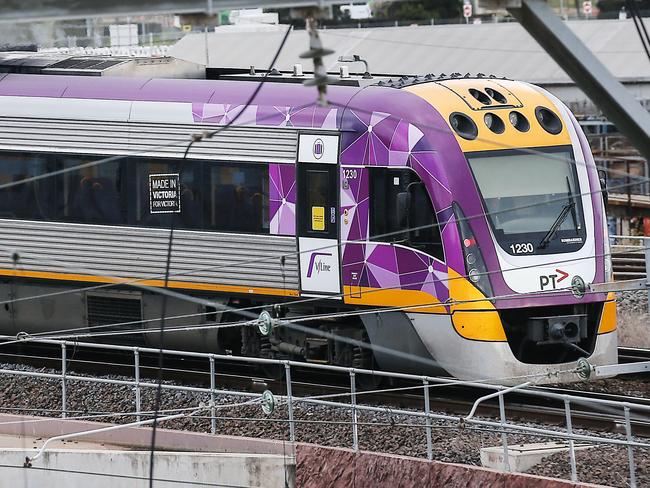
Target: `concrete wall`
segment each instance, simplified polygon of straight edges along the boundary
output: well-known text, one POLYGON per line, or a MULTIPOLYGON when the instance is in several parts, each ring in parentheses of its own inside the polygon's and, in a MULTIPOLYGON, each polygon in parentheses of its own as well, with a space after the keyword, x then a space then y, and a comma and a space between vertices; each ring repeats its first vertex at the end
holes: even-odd
POLYGON ((399 456, 385 455, 367 452, 355 452, 345 449, 335 449, 306 444, 298 444, 296 450, 296 488, 345 488, 353 486, 379 488, 414 488, 418 487, 441 488, 569 488, 596 486, 521 474, 505 473, 478 467, 424 460, 399 456))
MULTIPOLYGON (((17 486, 83 488, 147 488, 149 484, 149 453, 145 451, 93 450, 64 449, 48 450, 28 468, 22 467, 26 455, 33 455, 33 451, 18 449, 1 449, 0 454, 0 465, 2 469, 2 486, 17 486)), ((290 488, 294 486, 294 466, 282 456, 271 455, 192 453, 156 452, 154 476, 156 488, 177 488, 181 486, 229 486, 258 488, 285 488, 285 478, 290 488)))

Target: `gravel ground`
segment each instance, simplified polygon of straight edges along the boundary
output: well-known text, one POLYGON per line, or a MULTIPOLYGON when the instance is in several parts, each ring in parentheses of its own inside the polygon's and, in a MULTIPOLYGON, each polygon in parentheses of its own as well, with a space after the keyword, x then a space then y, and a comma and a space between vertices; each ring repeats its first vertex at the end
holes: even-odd
POLYGON ((559 388, 565 388, 583 391, 590 391, 642 398, 650 398, 650 382, 638 378, 621 376, 621 377, 581 382, 577 382, 569 384, 553 385, 559 388))
MULTIPOLYGON (((603 446, 596 448, 576 451, 576 463, 578 480, 618 487, 629 487, 629 472, 627 472, 628 452, 626 448, 622 448, 610 446, 603 446)), ((568 455, 564 453, 559 453, 548 458, 542 463, 532 468, 528 473, 544 476, 567 479, 571 479, 571 469, 568 455)), ((635 454, 635 460, 636 468, 635 473, 637 487, 650 487, 650 463, 648 463, 648 452, 642 453, 637 450, 635 454)))
MULTIPOLYGON (((426 457, 426 438, 421 419, 384 412, 358 412, 360 449, 421 457, 426 457)), ((218 433, 223 434, 288 440, 287 407, 281 404, 269 418, 263 414, 258 404, 234 407, 222 407, 228 404, 240 403, 247 399, 229 394, 218 394, 217 398, 218 412, 218 433)), ((4 375, 0 377, 0 411, 45 416, 60 416, 61 390, 59 381, 4 375)), ((467 425, 463 428, 446 421, 434 421, 432 431, 434 460, 480 466, 480 447, 501 445, 500 433, 467 425)), ((294 409, 296 440, 330 446, 351 447, 352 435, 349 410, 296 402, 294 409)), ((111 412, 134 412, 134 394, 131 387, 68 381, 67 398, 69 417, 111 412)), ((622 487, 627 486, 627 454, 625 450, 607 447, 596 447, 578 454, 579 480, 622 487)), ((163 390, 161 409, 186 408, 209 402, 208 395, 163 390)), ((570 477, 567 453, 553 457, 542 465, 535 468, 533 473, 561 477, 570 477)), ((163 427, 205 432, 210 432, 210 420, 203 415, 164 423, 163 427)), ((638 486, 650 486, 650 453, 636 449, 638 486)), ((510 444, 540 442, 550 440, 539 436, 508 435, 510 444)), ((151 389, 142 389, 142 411, 153 410, 155 392, 151 389)), ((0 364, 0 368, 47 372, 48 370, 21 365, 0 364)), ((117 422, 133 421, 133 417, 105 417, 98 420, 117 422)), ((113 375, 106 375, 112 379, 131 379, 113 375)), ((550 427, 561 431, 563 426, 550 427)), ((619 434, 607 434, 619 438, 619 434)))
POLYGON ((635 347, 650 348, 650 319, 648 312, 647 291, 642 290, 630 292, 621 292, 617 294, 617 308, 619 331, 619 341, 622 346, 635 347))

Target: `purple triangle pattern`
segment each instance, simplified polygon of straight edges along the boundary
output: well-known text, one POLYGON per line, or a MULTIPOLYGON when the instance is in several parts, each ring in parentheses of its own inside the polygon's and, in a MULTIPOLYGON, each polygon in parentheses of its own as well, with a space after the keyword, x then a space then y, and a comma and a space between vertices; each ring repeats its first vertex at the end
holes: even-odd
POLYGON ((295 127, 329 129, 334 129, 338 128, 337 121, 339 112, 337 108, 310 105, 306 107, 299 107, 264 105, 251 105, 245 108, 241 105, 216 104, 204 103, 192 103, 192 110, 194 122, 217 124, 223 125, 231 122, 238 113, 243 112, 237 119, 236 125, 248 125, 282 127, 295 127))
POLYGON ((270 233, 276 235, 296 235, 296 200, 297 196, 296 191, 296 170, 295 165, 283 164, 269 164, 269 204, 270 226, 270 233))
POLYGON ((448 278, 448 272, 446 264, 439 260, 416 250, 386 243, 346 243, 344 253, 343 277, 345 285, 378 288, 390 290, 412 290, 425 292, 441 302, 449 299, 448 278))
MULTIPOLYGON (((341 181, 342 189, 342 221, 348 220, 348 225, 342 225, 343 257, 343 280, 346 285, 355 286, 424 291, 441 302, 449 298, 447 280, 448 275, 446 263, 413 249, 382 243, 365 244, 358 242, 369 239, 368 170, 358 169, 360 176, 358 182, 351 180, 345 181, 343 168, 341 181)), ((453 215, 450 205, 450 193, 444 172, 440 169, 436 151, 418 128, 407 121, 381 112, 358 111, 350 108, 344 112, 342 126, 346 129, 341 133, 341 165, 386 166, 411 167, 420 175, 433 198, 435 207, 444 209, 437 214, 443 232, 453 215)))

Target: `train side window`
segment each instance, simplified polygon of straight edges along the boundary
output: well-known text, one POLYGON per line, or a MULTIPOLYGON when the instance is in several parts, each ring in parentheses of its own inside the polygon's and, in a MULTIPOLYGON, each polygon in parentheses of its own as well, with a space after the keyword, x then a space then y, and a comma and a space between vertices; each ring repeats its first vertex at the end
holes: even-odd
POLYGON ((207 175, 205 179, 206 211, 207 228, 211 230, 269 234, 269 186, 268 165, 254 164, 229 164, 207 163, 207 175))
POLYGON ((176 214, 175 227, 183 229, 201 229, 205 228, 203 205, 204 196, 202 167, 203 163, 191 161, 178 162, 171 160, 146 160, 133 158, 129 162, 134 168, 135 175, 129 193, 130 216, 129 220, 131 224, 151 227, 169 227, 171 223, 171 215, 176 214), (162 182, 173 187, 167 188, 153 187, 162 182), (164 193, 159 197, 153 197, 157 189, 164 193), (162 210, 155 209, 153 200, 160 205, 162 210), (183 164, 183 172, 180 171, 180 164, 183 164))
POLYGON ((440 231, 434 210, 426 188, 416 173, 409 169, 371 168, 370 189, 371 206, 370 217, 370 240, 397 243, 420 250, 439 259, 444 260, 444 255, 440 231))
MULTIPOLYGON (((0 190, 0 218, 19 219, 29 219, 40 220, 52 218, 57 206, 55 200, 55 186, 56 177, 13 185, 0 190)), ((15 183, 33 176, 49 172, 54 169, 52 164, 45 155, 20 153, 7 153, 0 154, 0 185, 15 183)))
MULTIPOLYGON (((122 165, 120 161, 113 161, 96 165, 73 169, 65 173, 63 180, 63 199, 64 205, 63 218, 68 221, 74 222, 104 224, 125 224, 124 209, 125 205, 122 188, 122 165)), ((94 160, 72 156, 63 156, 62 160, 64 169, 78 166, 94 160)))

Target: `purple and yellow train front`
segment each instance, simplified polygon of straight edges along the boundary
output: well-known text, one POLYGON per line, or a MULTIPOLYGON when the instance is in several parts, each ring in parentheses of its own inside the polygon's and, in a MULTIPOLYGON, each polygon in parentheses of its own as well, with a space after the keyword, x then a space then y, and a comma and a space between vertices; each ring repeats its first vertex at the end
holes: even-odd
MULTIPOLYGON (((573 370, 579 357, 587 357, 592 364, 611 364, 617 361, 617 338, 614 299, 602 293, 588 293, 588 284, 610 280, 611 269, 600 183, 589 146, 577 122, 562 103, 541 89, 525 83, 489 78, 464 78, 401 85, 390 98, 384 94, 389 89, 361 91, 350 103, 343 114, 340 156, 342 273, 346 305, 394 307, 395 311, 360 316, 371 343, 434 360, 440 368, 456 377, 514 383, 530 376, 538 381, 576 380, 573 370)), ((381 368, 422 372, 427 367, 379 349, 374 355, 381 368)))

